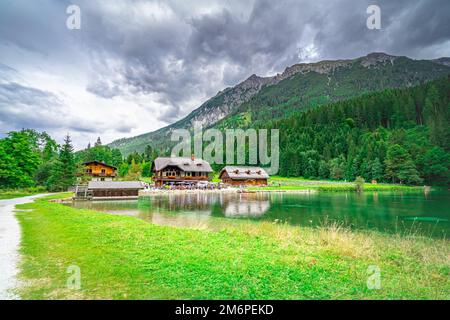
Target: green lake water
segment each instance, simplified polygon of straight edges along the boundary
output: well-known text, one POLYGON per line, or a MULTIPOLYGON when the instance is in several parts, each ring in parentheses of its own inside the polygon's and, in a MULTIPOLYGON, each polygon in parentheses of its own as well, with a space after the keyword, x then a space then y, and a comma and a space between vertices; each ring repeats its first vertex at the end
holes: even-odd
POLYGON ((387 192, 365 192, 361 194, 353 192, 323 192, 308 194, 270 193, 246 194, 212 194, 208 193, 188 194, 172 194, 152 196, 132 201, 95 201, 75 202, 72 206, 92 209, 113 214, 133 216, 155 224, 185 227, 207 227, 214 223, 216 217, 235 219, 245 219, 270 221, 302 226, 318 226, 335 222, 354 229, 373 229, 389 233, 398 232, 403 234, 416 233, 434 237, 448 237, 450 233, 450 192, 411 193, 387 192))

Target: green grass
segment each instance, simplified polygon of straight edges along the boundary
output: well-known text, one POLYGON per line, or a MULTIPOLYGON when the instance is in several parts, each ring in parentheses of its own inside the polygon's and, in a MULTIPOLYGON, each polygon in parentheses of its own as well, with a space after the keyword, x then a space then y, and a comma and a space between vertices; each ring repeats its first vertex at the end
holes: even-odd
MULTIPOLYGON (((415 237, 405 237, 369 232, 352 232, 335 225, 319 228, 302 228, 266 222, 228 221, 225 225, 219 217, 214 230, 187 229, 153 225, 133 217, 117 216, 86 210, 77 209, 51 202, 46 198, 18 207, 33 210, 17 212, 23 233, 21 248, 22 257, 21 276, 23 285, 17 291, 25 299, 260 299, 450 299, 449 241, 415 237), (81 290, 66 289, 66 282, 69 276, 66 269, 73 264, 81 268, 81 290), (367 289, 367 270, 370 265, 377 265, 381 270, 381 290, 367 289)), ((60 198, 68 195, 64 194, 50 197, 60 198)))
MULTIPOLYGON (((269 180, 269 185, 265 187, 251 187, 250 190, 271 191, 307 190, 330 191, 356 191, 355 183, 351 182, 338 181, 320 180, 310 180, 299 177, 289 177, 271 176, 269 180)), ((394 184, 384 184, 380 183, 378 184, 364 183, 364 191, 423 191, 423 187, 419 187, 394 184)))
POLYGON ((0 189, 0 200, 7 199, 9 199, 27 196, 46 192, 46 189, 42 187, 36 187, 34 188, 18 189, 8 190, 4 190, 0 189))
POLYGON ((140 178, 139 180, 149 184, 152 184, 153 182, 152 178, 150 177, 140 177, 140 178))
MULTIPOLYGON (((270 186, 260 187, 250 187, 249 190, 256 191, 281 191, 304 190, 333 191, 356 191, 356 187, 352 182, 347 184, 320 184, 290 185, 270 186)), ((395 185, 384 184, 380 184, 374 185, 365 183, 364 187, 364 191, 423 191, 423 187, 415 187, 395 185)))

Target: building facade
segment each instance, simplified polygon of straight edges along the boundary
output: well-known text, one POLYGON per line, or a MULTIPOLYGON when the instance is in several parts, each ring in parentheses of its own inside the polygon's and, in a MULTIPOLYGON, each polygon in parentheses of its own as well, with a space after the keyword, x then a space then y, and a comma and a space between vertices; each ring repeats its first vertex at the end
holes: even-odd
POLYGON ((230 166, 226 166, 220 171, 219 177, 224 184, 236 186, 263 186, 267 185, 269 176, 265 170, 259 167, 246 167, 230 166))
POLYGON ((203 159, 176 157, 157 157, 152 164, 152 171, 153 175, 152 177, 156 187, 161 187, 165 185, 195 184, 201 181, 210 181, 210 175, 213 171, 209 163, 203 159))
POLYGON ((82 164, 86 167, 85 168, 84 174, 88 176, 89 176, 91 181, 111 181, 116 177, 117 173, 117 168, 99 161, 89 161, 82 164))
POLYGON ((108 199, 133 199, 138 197, 139 191, 145 188, 145 186, 142 182, 138 181, 92 181, 88 183, 87 190, 87 196, 93 200, 108 199))

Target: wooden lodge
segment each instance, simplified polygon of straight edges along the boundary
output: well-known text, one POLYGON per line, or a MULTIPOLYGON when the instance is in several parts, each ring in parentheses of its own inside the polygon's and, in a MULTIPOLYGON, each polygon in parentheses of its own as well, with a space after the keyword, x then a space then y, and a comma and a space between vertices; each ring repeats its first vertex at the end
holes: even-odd
POLYGON ((262 186, 267 185, 268 180, 269 176, 265 170, 259 167, 246 167, 230 166, 226 166, 220 171, 219 177, 224 184, 236 186, 262 186))
POLYGON ((156 187, 161 187, 165 185, 195 184, 201 181, 210 181, 210 174, 213 170, 208 162, 201 159, 196 159, 193 155, 191 158, 175 157, 159 157, 155 159, 152 165, 153 180, 156 187))
POLYGON ((85 166, 85 174, 91 177, 91 181, 111 181, 116 177, 117 173, 117 168, 99 161, 89 161, 82 164, 85 166))

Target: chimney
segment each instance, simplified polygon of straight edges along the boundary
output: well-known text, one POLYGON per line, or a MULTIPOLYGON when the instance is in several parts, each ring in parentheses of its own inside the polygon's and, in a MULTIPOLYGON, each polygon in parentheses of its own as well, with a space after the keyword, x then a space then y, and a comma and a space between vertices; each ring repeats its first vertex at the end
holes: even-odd
POLYGON ((194 161, 195 159, 195 155, 193 154, 191 154, 191 160, 194 161))

